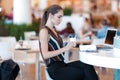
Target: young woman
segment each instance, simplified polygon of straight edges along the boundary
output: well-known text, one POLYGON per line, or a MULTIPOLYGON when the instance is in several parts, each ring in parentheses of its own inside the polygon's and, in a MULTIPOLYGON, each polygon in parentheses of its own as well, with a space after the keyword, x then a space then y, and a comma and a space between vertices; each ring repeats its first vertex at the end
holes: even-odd
POLYGON ((95 36, 92 31, 91 28, 92 30, 92 26, 89 19, 87 18, 86 17, 84 26, 80 29, 79 34, 80 39, 90 39, 95 37, 95 36))
POLYGON ((68 42, 67 46, 63 47, 63 43, 61 38, 57 33, 54 27, 54 25, 59 25, 62 20, 63 14, 63 10, 60 6, 56 5, 53 5, 51 6, 44 12, 41 25, 40 28, 39 38, 40 42, 40 46, 43 58, 44 58, 47 68, 47 70, 50 76, 53 80, 98 80, 98 77, 93 67, 93 66, 85 64, 79 61, 72 62, 70 63, 65 63, 64 60, 63 54, 66 50, 70 50, 74 45, 74 42, 68 42))

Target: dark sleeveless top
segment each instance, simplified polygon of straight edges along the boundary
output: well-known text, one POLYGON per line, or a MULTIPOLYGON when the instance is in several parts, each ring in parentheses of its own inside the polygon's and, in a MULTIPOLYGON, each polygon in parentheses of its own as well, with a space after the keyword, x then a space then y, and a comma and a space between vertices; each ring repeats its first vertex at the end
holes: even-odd
MULTIPOLYGON (((63 47, 63 43, 62 39, 58 34, 57 32, 58 37, 55 36, 55 35, 50 28, 46 27, 45 27, 48 31, 48 33, 50 37, 48 43, 48 51, 52 51, 57 50, 63 47)), ((63 55, 65 53, 62 53, 54 57, 47 59, 45 59, 45 61, 46 65, 47 65, 56 61, 63 61, 64 60, 63 55)))

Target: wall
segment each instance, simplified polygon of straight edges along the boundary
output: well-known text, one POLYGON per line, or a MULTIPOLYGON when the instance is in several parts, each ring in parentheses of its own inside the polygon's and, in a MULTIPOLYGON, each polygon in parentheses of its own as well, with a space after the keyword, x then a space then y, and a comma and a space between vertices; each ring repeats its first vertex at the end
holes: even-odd
POLYGON ((10 14, 13 4, 13 0, 2 0, 1 4, 2 2, 1 6, 2 4, 2 7, 8 15, 9 12, 10 14))

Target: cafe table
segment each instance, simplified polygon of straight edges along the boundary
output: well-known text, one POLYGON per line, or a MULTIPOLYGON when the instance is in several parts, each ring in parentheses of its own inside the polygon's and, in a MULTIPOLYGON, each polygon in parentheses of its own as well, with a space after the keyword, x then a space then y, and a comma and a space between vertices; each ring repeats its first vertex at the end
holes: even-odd
POLYGON ((87 51, 85 52, 86 51, 83 52, 79 51, 79 60, 87 64, 88 64, 101 67, 111 68, 116 69, 120 69, 120 63, 119 65, 120 61, 120 56, 119 56, 114 55, 113 51, 114 52, 112 48, 111 50, 102 50, 94 52, 87 51))

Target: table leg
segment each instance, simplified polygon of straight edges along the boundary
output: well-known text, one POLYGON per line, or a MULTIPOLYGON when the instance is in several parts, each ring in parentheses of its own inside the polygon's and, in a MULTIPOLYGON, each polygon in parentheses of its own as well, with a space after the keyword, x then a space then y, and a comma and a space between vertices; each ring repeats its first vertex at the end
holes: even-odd
MULTIPOLYGON (((39 60, 39 53, 37 53, 36 56, 36 80, 39 80, 39 71, 41 71, 39 67, 40 67, 39 60)), ((40 80, 42 80, 41 73, 40 75, 40 80)))
POLYGON ((66 63, 69 62, 69 51, 65 51, 64 58, 64 60, 66 63))

